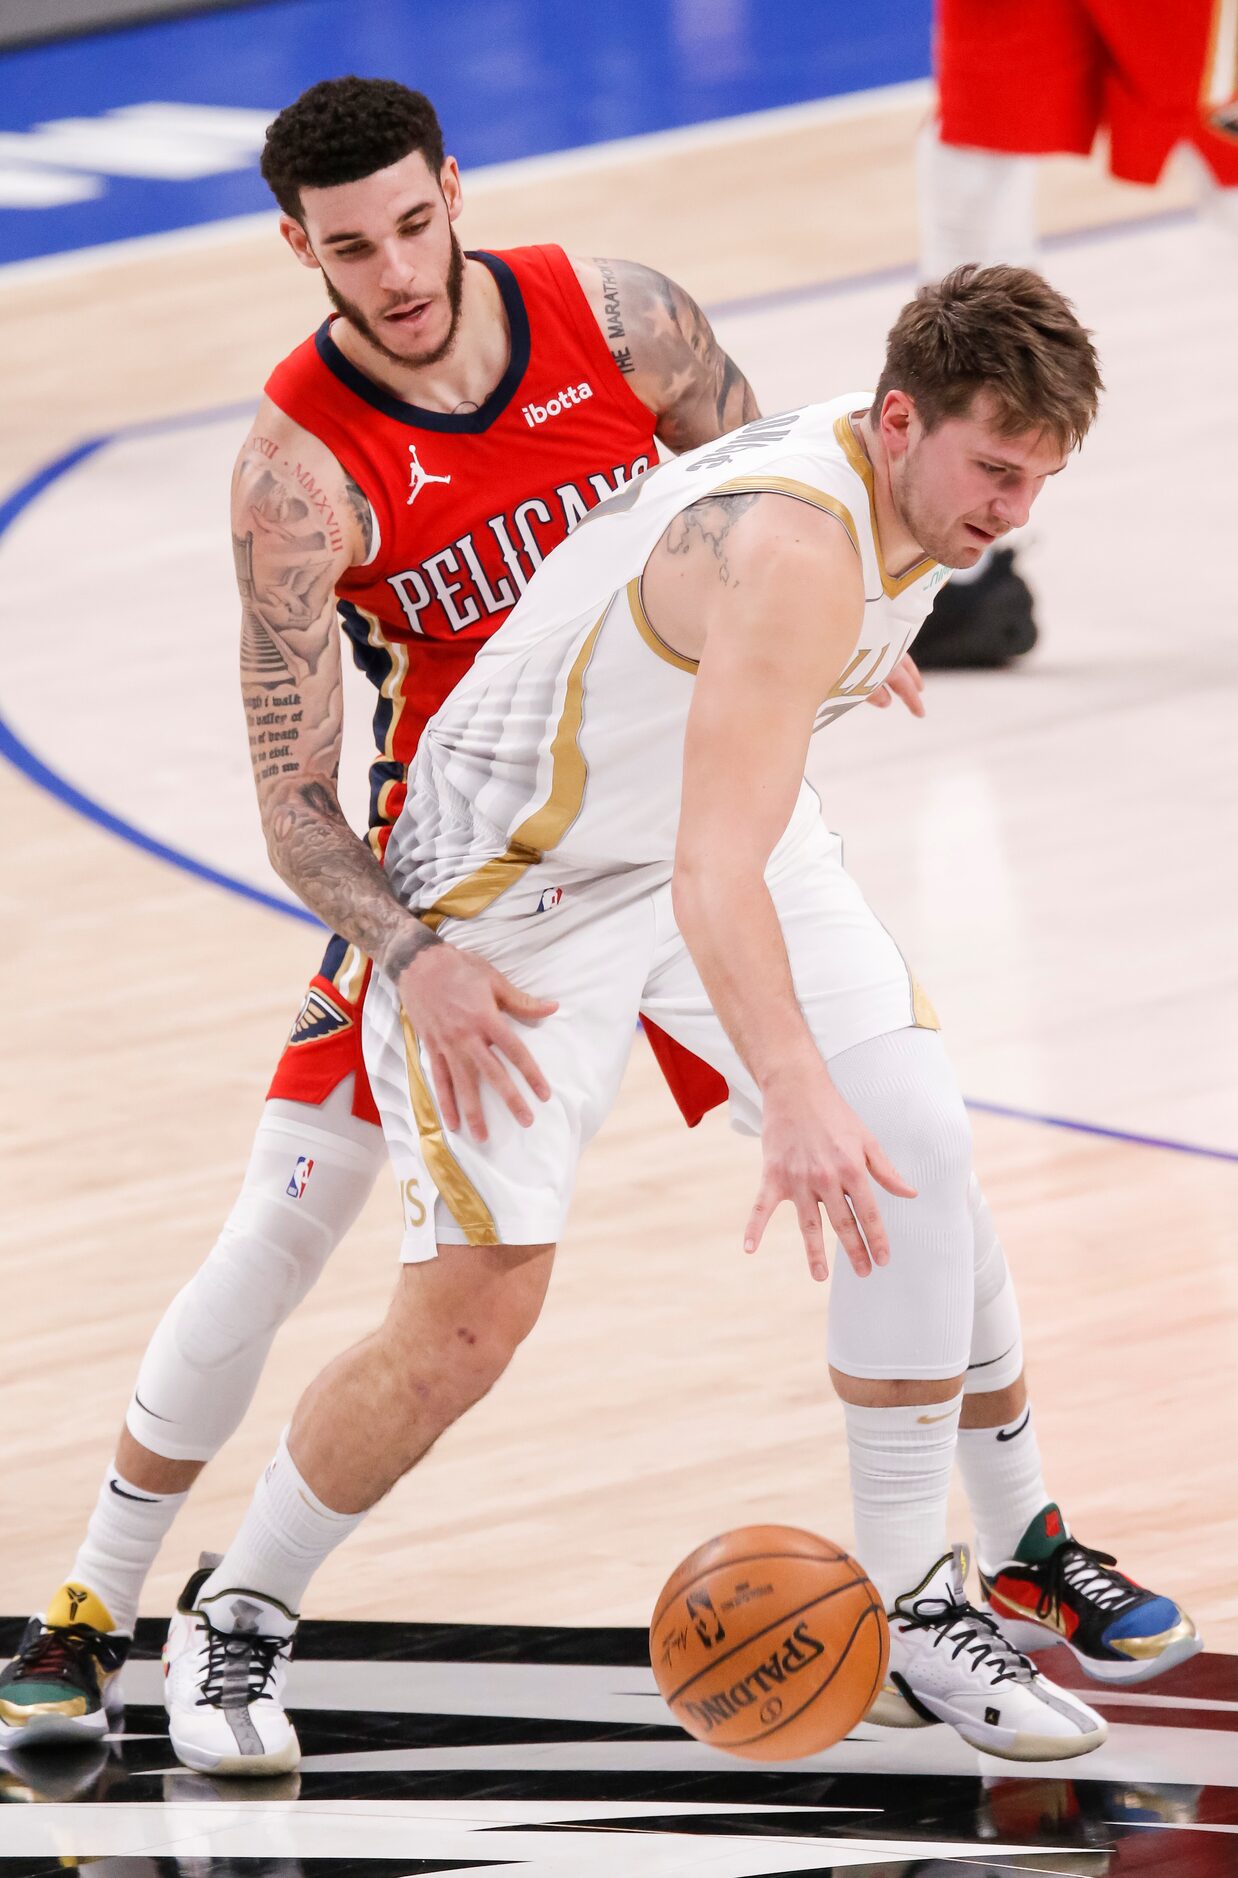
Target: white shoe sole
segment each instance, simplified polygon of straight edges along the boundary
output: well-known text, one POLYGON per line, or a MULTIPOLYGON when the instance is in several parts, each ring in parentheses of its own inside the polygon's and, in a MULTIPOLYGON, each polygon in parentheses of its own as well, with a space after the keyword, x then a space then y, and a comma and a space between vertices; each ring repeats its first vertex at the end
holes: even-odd
POLYGON ((959 1718, 950 1713, 948 1705, 921 1695, 917 1698, 945 1723, 953 1727, 963 1740, 979 1751, 995 1757, 1023 1762, 1040 1762, 1072 1759, 1099 1749, 1107 1739, 1108 1725, 1098 1717, 1098 1728, 1069 1736, 1041 1735, 1002 1729, 978 1723, 971 1717, 959 1718))
POLYGON ((299 1766, 301 1751, 295 1730, 290 1729, 288 1738, 283 1746, 261 1755, 215 1754, 193 1743, 179 1740, 174 1730, 169 1729, 169 1738, 179 1761, 193 1771, 232 1777, 236 1776, 259 1778, 289 1773, 299 1766))
POLYGON ((0 1748, 63 1746, 79 1745, 105 1737, 113 1726, 113 1721, 105 1710, 85 1716, 66 1716, 51 1714, 35 1715, 19 1726, 0 1722, 0 1748))
POLYGON ((1197 1635, 1184 1637, 1167 1646, 1157 1657, 1116 1662, 1097 1660, 1086 1655, 1055 1631, 1031 1621, 1010 1619, 994 1616, 1006 1638, 1022 1651, 1041 1651, 1060 1644, 1068 1649, 1089 1679, 1101 1684, 1134 1685, 1153 1680, 1171 1668, 1200 1653, 1204 1641, 1197 1635))

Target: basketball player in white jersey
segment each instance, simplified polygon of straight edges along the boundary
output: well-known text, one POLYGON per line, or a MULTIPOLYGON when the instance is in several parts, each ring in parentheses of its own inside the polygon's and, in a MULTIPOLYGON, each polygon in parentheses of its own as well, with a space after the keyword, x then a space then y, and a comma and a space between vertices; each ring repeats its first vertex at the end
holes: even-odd
MULTIPOLYGON (((946 1534, 947 1491, 965 1390, 1001 1391, 1021 1377, 1020 1325, 1004 1257, 973 1178, 967 1117, 927 1000, 848 875, 803 775, 811 735, 882 685, 908 649, 941 581, 1026 517, 1037 494, 1091 427, 1101 386, 1094 351, 1066 302, 1031 271, 963 269, 913 300, 896 322, 879 388, 755 423, 662 467, 607 503, 555 552, 425 732, 387 855, 388 879, 432 946, 449 940, 555 1006, 534 1037, 549 1095, 523 1127, 499 1089, 485 1098, 485 1139, 447 1123, 436 1100, 437 1066, 389 974, 376 972, 366 1004, 366 1058, 405 1205, 404 1272, 381 1331, 331 1365, 305 1395, 226 1558, 188 1586, 166 1648, 171 1740, 186 1764, 221 1771, 273 1772, 296 1762, 296 1737, 280 1704, 281 1667, 311 1573, 361 1517, 495 1381, 538 1316, 581 1153, 615 1098, 640 1011, 725 1075, 736 1125, 763 1136, 764 1173, 743 1241, 754 1252, 777 1205, 794 1203, 813 1277, 827 1275, 821 1207, 842 1247, 831 1304, 830 1368, 847 1420, 857 1548, 892 1617, 892 1675, 872 1718, 900 1726, 945 1721, 977 1748, 1021 1760, 1055 1759, 1095 1749, 1107 1730, 1092 1709, 1038 1675, 986 1610, 971 1605, 946 1534)), ((1038 1461, 1012 1485, 1031 1515, 1015 1557, 983 1559, 982 1591, 1005 1618, 1041 1603, 1084 1623, 1072 1582, 1104 1587, 1105 1630, 1092 1673, 1198 1648, 1190 1620, 1069 1537, 1043 1489, 1038 1461)), ((980 1476, 968 1481, 979 1501, 1012 1487, 980 1476)))

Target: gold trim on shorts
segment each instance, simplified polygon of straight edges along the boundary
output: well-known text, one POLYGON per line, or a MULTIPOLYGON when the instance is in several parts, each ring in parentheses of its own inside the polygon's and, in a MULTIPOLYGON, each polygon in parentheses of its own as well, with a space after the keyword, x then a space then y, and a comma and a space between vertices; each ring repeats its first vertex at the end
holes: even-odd
POLYGON ((430 1086, 421 1065, 418 1038, 406 1014, 401 1011, 410 1100, 423 1154, 434 1185, 445 1201, 457 1224, 472 1245, 496 1245, 500 1243, 498 1229, 490 1210, 450 1149, 430 1086))

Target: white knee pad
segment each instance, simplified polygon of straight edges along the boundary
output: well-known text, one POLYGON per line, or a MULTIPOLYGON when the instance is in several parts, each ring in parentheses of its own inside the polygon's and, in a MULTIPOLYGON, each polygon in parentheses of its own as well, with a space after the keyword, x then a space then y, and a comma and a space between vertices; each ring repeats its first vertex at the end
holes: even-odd
POLYGON ((269 1100, 259 1125, 242 1189, 210 1255, 169 1306, 145 1353, 125 1421, 135 1440, 168 1459, 208 1460, 237 1427, 249 1405, 275 1333, 316 1281, 331 1253, 358 1215, 386 1158, 381 1130, 352 1116, 347 1085, 321 1107, 269 1100))
POLYGON ((969 1186, 968 1201, 973 1231, 974 1287, 974 1311, 971 1346, 964 1386, 965 1394, 986 1393, 1006 1388, 1021 1375, 1024 1361, 1018 1303, 1005 1256, 979 1182, 973 1173, 969 1186))
POLYGON ((896 1198, 872 1183, 890 1242, 890 1264, 859 1279, 839 1247, 835 1248, 829 1326, 829 1361, 836 1370, 860 1378, 938 1380, 960 1375, 966 1370, 971 1333, 973 1282, 973 1231, 967 1204, 972 1140, 964 1105, 940 1037, 935 1032, 906 1028, 855 1047, 830 1060, 829 1073, 843 1098, 871 1130, 896 1169, 917 1192, 914 1200, 896 1198))
POLYGON ((923 281, 935 281, 963 263, 1032 265, 1036 259, 1035 216, 1035 158, 942 144, 936 122, 923 130, 917 144, 917 183, 920 236, 919 275, 923 281))

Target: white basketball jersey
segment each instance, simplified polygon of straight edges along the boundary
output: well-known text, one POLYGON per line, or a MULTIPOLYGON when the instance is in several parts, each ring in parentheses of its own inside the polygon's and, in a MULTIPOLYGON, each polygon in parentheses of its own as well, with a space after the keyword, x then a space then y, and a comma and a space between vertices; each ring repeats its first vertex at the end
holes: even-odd
POLYGON ((871 467, 851 421, 871 405, 871 394, 860 392, 755 422, 646 473, 595 509, 547 559, 514 610, 428 725, 410 773, 407 801, 390 838, 385 862, 401 900, 437 917, 471 917, 509 890, 536 862, 553 855, 555 880, 654 866, 670 873, 680 809, 684 739, 696 665, 661 641, 640 604, 640 576, 654 546, 677 514, 709 495, 775 491, 826 511, 846 530, 860 558, 866 602, 853 653, 817 717, 820 728, 876 690, 910 645, 948 571, 926 559, 895 575, 884 565, 876 528, 871 467))

